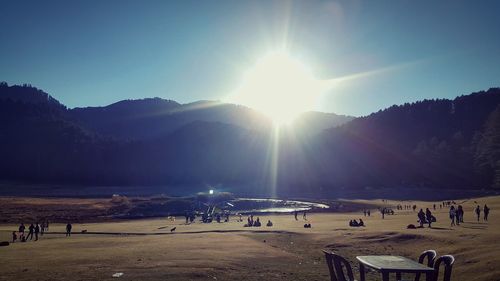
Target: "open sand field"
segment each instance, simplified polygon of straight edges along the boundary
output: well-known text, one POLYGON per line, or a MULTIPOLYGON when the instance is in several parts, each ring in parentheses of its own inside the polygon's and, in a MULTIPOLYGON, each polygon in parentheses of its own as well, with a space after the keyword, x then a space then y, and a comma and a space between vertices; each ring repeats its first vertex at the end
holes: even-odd
MULTIPOLYGON (((350 260, 356 276, 359 276, 358 265, 355 261, 356 255, 387 254, 400 255, 416 259, 422 250, 435 249, 440 254, 451 254, 455 256, 456 262, 453 269, 452 280, 474 280, 495 281, 500 280, 500 213, 500 196, 463 200, 455 200, 457 204, 463 204, 465 211, 465 223, 451 228, 447 207, 439 210, 439 202, 405 202, 408 204, 416 204, 418 208, 431 208, 434 203, 438 204, 438 209, 433 212, 437 219, 432 228, 405 229, 409 223, 417 224, 416 212, 403 210, 387 216, 382 221, 381 214, 374 208, 370 217, 363 217, 363 212, 347 213, 308 213, 308 220, 312 225, 312 229, 305 229, 301 214, 296 222, 292 215, 267 215, 259 217, 263 224, 269 219, 273 221, 274 227, 246 228, 232 216, 229 223, 194 224, 186 225, 180 216, 175 222, 165 218, 73 224, 73 236, 65 238, 63 224, 51 224, 49 231, 38 242, 16 243, 0 248, 0 280, 261 280, 329 280, 329 275, 321 249, 325 248, 334 250, 350 260), (478 204, 482 206, 486 203, 491 209, 489 222, 477 221, 472 209, 478 204), (348 226, 348 220, 361 218, 365 221, 366 227, 353 228, 348 226), (124 272, 121 278, 113 278, 112 273, 124 272), (88 233, 79 233, 85 229, 88 233)), ((16 224, 0 224, 0 241, 9 241, 13 230, 18 229, 16 224)), ((394 206, 401 201, 359 200, 355 203, 365 203, 377 206, 394 206)), ((380 275, 375 272, 368 272, 368 280, 381 280, 380 275)))

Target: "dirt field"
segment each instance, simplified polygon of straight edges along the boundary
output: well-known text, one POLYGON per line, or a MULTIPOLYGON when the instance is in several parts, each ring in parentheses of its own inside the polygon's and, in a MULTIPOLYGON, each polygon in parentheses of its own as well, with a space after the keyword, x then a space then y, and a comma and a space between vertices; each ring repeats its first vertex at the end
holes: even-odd
MULTIPOLYGON (((164 218, 139 220, 73 224, 74 235, 67 238, 63 235, 64 224, 51 224, 49 231, 38 242, 16 243, 0 249, 0 280, 261 280, 329 280, 328 272, 321 249, 326 248, 335 250, 350 260, 356 275, 359 276, 358 266, 354 258, 358 255, 381 254, 395 254, 417 259, 420 252, 427 249, 435 249, 440 254, 453 254, 456 259, 451 280, 474 280, 495 281, 500 280, 500 244, 498 240, 500 233, 500 197, 482 198, 456 201, 465 207, 465 223, 451 228, 447 209, 437 209, 434 213, 438 219, 433 228, 405 229, 409 223, 416 224, 416 211, 396 211, 396 215, 388 215, 383 221, 378 210, 372 210, 372 216, 364 218, 362 213, 312 213, 307 215, 312 229, 303 228, 304 221, 300 215, 298 222, 290 215, 274 215, 259 217, 263 224, 269 219, 273 221, 274 227, 246 228, 232 216, 230 223, 195 224, 185 225, 182 217, 173 222, 164 218), (477 221, 473 215, 474 201, 483 206, 486 202, 491 209, 490 222, 477 221), (352 228, 348 226, 348 220, 361 218, 365 221, 366 227, 352 228), (112 273, 124 272, 121 278, 112 278, 112 273), (175 232, 169 231, 176 226, 175 232), (79 232, 87 230, 85 234, 79 232)), ((0 229, 0 241, 10 240, 11 233, 18 226, 13 224, 1 224, 0 229)), ((379 200, 365 201, 359 200, 355 202, 384 206, 393 206, 402 202, 396 201, 383 202, 379 200)), ((409 204, 415 204, 420 208, 431 207, 435 202, 405 202, 409 204)), ((374 272, 368 272, 369 280, 380 280, 381 276, 374 272)))

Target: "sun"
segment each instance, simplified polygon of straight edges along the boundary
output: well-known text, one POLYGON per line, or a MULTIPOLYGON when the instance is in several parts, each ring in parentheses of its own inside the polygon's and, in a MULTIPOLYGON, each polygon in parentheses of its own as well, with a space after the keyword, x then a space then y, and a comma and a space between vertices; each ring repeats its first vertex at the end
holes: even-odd
POLYGON ((243 80, 239 88, 235 91, 231 97, 231 101, 237 103, 245 105, 260 111, 271 118, 277 124, 289 123, 302 112, 313 110, 321 92, 325 89, 324 84, 321 80, 315 79, 309 69, 297 60, 291 57, 287 53, 281 52, 275 52, 267 55, 258 60, 254 66, 247 70, 243 77, 243 80))

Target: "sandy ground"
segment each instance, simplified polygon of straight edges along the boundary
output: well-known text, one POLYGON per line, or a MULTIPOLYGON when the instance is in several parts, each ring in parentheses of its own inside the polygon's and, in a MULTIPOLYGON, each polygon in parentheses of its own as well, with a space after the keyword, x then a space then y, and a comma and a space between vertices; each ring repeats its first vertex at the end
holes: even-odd
MULTIPOLYGON (((440 254, 453 254, 456 259, 451 280, 474 280, 495 281, 500 280, 500 214, 500 197, 487 197, 467 200, 456 200, 465 207, 465 223, 451 228, 447 209, 437 209, 434 213, 438 219, 433 228, 405 229, 409 223, 416 224, 416 214, 412 211, 396 211, 395 215, 388 215, 383 221, 379 212, 372 209, 372 216, 364 218, 362 213, 326 213, 308 214, 308 220, 312 225, 311 229, 303 228, 304 220, 295 221, 292 215, 273 215, 259 217, 263 224, 269 219, 274 223, 274 227, 246 228, 232 216, 230 223, 194 224, 186 225, 182 217, 173 222, 166 219, 155 219, 74 224, 74 234, 67 238, 58 232, 64 232, 64 224, 51 224, 49 231, 38 242, 16 243, 0 248, 0 280, 238 280, 329 280, 328 272, 321 249, 332 249, 349 259, 358 277, 358 265, 355 261, 356 255, 393 254, 416 259, 422 250, 435 249, 440 254), (473 215, 474 201, 483 206, 486 202, 491 209, 489 222, 477 221, 473 215), (361 218, 365 221, 367 227, 353 228, 348 226, 348 220, 361 218), (111 276, 117 272, 124 272, 123 276, 117 279, 111 276), (85 229, 87 233, 78 233, 85 229)), ((9 240, 17 225, 3 223, 0 227, 0 241, 9 240)), ((383 202, 379 200, 356 201, 383 206, 393 206, 402 202, 396 201, 383 202)), ((403 202, 409 204, 415 204, 420 208, 431 207, 435 202, 403 202)), ((380 275, 375 272, 368 272, 368 280, 381 280, 380 275)))

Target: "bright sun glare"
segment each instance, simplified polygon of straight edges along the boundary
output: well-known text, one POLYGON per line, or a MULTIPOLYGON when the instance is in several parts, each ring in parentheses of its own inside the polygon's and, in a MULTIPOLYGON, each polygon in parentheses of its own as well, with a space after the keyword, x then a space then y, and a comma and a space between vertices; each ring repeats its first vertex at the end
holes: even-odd
POLYGON ((325 82, 315 79, 309 69, 298 61, 292 58, 285 53, 277 52, 268 55, 257 61, 257 63, 244 74, 243 81, 239 89, 235 92, 231 98, 233 102, 243 104, 258 110, 269 116, 276 123, 281 124, 290 122, 300 113, 314 109, 317 100, 321 92, 325 90, 325 82))

